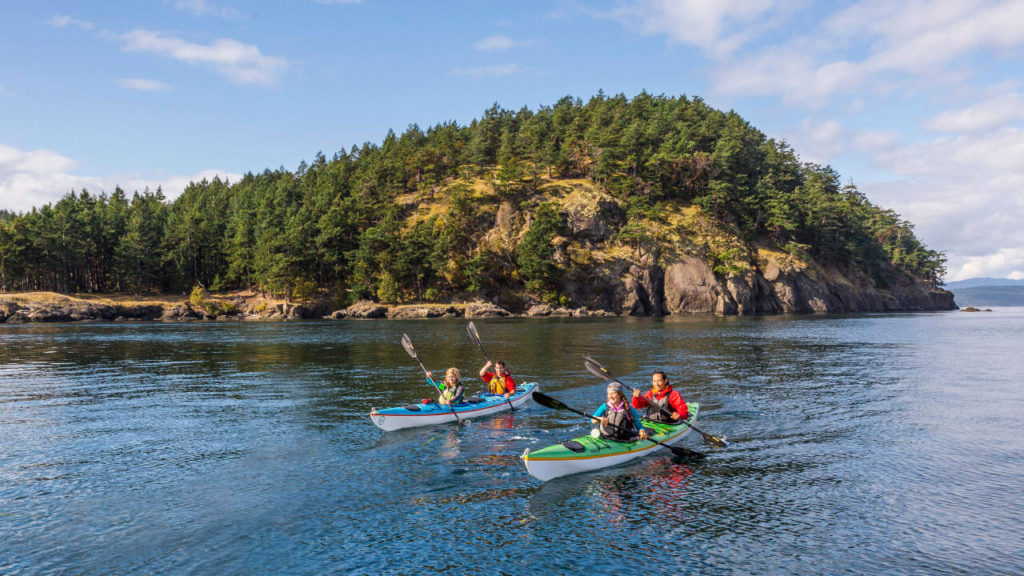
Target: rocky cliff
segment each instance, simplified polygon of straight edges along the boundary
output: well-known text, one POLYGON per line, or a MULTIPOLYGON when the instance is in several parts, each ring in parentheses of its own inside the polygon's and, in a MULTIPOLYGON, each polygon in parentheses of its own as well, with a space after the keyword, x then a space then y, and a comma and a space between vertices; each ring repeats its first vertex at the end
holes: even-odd
POLYGON ((957 308, 951 292, 930 288, 909 278, 903 278, 900 283, 881 289, 864 277, 848 277, 835 270, 825 270, 817 266, 783 267, 773 261, 766 262, 764 268, 752 267, 750 271, 723 276, 715 274, 707 262, 697 257, 684 255, 676 258, 648 261, 631 265, 620 286, 619 296, 612 306, 616 313, 633 315, 692 314, 705 313, 727 315, 822 313, 946 310, 957 308))
MULTIPOLYGON (((671 206, 655 217, 632 217, 634 242, 622 236, 626 207, 590 183, 581 180, 557 183, 539 191, 545 198, 554 198, 565 219, 564 235, 552 240, 558 248, 554 257, 566 272, 563 285, 567 299, 588 311, 605 311, 618 315, 649 316, 692 314, 738 315, 947 310, 956 308, 952 292, 931 287, 891 266, 884 269, 885 286, 863 271, 822 266, 797 249, 790 253, 775 248, 746 242, 722 224, 704 216, 696 206, 671 206)), ((530 221, 505 202, 498 208, 498 219, 487 241, 521 239, 530 221)), ((537 302, 528 298, 508 303, 513 310, 528 312, 537 302)))

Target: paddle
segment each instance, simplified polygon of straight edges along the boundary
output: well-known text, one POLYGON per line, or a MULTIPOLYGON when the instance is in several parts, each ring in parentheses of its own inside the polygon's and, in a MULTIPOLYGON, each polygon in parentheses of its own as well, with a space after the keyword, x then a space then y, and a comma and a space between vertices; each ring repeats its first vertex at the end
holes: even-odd
MULTIPOLYGON (((419 359, 408 336, 404 332, 401 342, 407 353, 419 363, 425 374, 429 372, 419 359)), ((459 424, 463 423, 461 418, 458 415, 452 406, 448 404, 449 408, 459 424)))
MULTIPOLYGON (((590 357, 585 357, 585 365, 588 370, 595 375, 608 381, 617 382, 632 392, 634 389, 613 377, 605 367, 590 357)), ((704 432, 691 424, 690 428, 700 433, 704 441, 718 447, 724 447, 728 445, 724 438, 720 438, 704 432)), ((660 409, 665 414, 665 408, 660 409)))
MULTIPOLYGON (((543 406, 554 409, 566 410, 587 418, 593 418, 593 416, 567 406, 559 400, 542 393, 534 391, 533 395, 533 399, 543 406)), ((645 440, 666 447, 674 454, 681 457, 699 459, 707 457, 703 453, 691 450, 681 447, 672 446, 649 437, 645 440)), ((630 431, 608 423, 609 427, 628 432, 630 431)))
MULTIPOLYGON (((491 362, 483 348, 481 340, 474 324, 471 320, 466 328, 470 337, 473 340, 484 357, 486 363, 491 362)), ((505 397, 505 401, 509 404, 511 412, 515 410, 509 398, 505 397)))

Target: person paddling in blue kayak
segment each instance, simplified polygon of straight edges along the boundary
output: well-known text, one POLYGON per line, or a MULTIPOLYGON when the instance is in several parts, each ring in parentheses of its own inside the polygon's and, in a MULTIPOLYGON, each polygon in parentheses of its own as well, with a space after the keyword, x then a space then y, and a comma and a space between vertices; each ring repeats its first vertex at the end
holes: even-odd
POLYGON ((641 423, 639 414, 626 400, 621 383, 613 382, 607 386, 607 402, 601 405, 592 416, 592 423, 600 424, 598 429, 601 438, 609 439, 621 442, 629 442, 634 441, 638 438, 642 440, 647 438, 648 433, 641 423))
POLYGON ((432 372, 428 371, 426 373, 427 381, 434 386, 440 391, 440 395, 438 399, 438 404, 449 405, 453 405, 461 403, 463 399, 464 391, 459 370, 453 366, 447 369, 444 382, 436 382, 432 377, 432 372))
POLYGON ((479 373, 482 380, 489 385, 489 394, 504 395, 505 399, 516 393, 516 384, 511 374, 508 370, 504 362, 500 360, 493 363, 488 360, 479 373), (487 370, 493 365, 494 371, 487 370))
POLYGON ((667 377, 664 372, 659 370, 652 373, 652 390, 641 394, 637 388, 633 390, 632 406, 637 409, 646 409, 645 417, 649 420, 668 423, 677 423, 682 420, 689 418, 688 406, 679 393, 672 388, 667 377))

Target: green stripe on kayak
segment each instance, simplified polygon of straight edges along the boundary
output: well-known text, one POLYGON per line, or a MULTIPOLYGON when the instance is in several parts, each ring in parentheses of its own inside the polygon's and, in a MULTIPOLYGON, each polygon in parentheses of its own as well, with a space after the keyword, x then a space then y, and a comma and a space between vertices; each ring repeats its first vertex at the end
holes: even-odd
MULTIPOLYGON (((588 435, 572 439, 584 447, 584 451, 575 452, 567 447, 562 443, 551 445, 524 455, 525 460, 578 460, 607 457, 635 452, 643 452, 659 446, 651 441, 622 442, 592 437, 588 435)), ((696 419, 699 409, 699 403, 688 403, 690 414, 688 420, 675 425, 643 420, 644 427, 653 432, 652 438, 658 441, 668 443, 688 431, 690 424, 696 419)))

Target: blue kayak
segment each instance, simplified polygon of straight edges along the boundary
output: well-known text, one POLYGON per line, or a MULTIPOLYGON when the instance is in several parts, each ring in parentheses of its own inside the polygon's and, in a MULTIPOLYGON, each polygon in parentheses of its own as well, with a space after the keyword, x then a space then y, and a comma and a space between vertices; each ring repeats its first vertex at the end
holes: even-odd
POLYGON ((457 419, 468 419, 482 417, 520 407, 528 401, 539 386, 535 381, 517 387, 516 393, 507 399, 502 395, 493 395, 487 394, 466 398, 464 402, 452 406, 442 405, 433 402, 426 404, 413 404, 401 407, 388 408, 379 411, 375 408, 371 409, 370 416, 373 423, 384 431, 391 431, 405 428, 453 422, 457 419))

